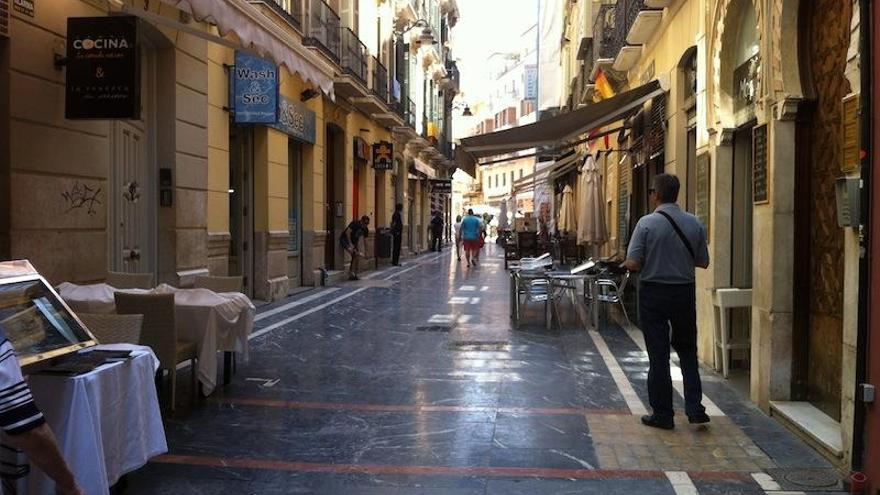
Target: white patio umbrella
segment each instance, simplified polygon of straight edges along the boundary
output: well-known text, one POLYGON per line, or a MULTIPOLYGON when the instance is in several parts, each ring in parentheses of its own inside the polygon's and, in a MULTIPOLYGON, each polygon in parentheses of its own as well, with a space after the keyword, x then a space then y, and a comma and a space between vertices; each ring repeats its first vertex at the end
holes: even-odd
POLYGON ((577 236, 578 244, 597 247, 607 242, 608 238, 605 220, 604 200, 600 174, 594 158, 590 155, 586 159, 581 170, 578 191, 579 199, 578 203, 579 207, 577 224, 578 228, 577 236))
POLYGON ((570 185, 566 185, 563 191, 559 214, 557 221, 557 227, 559 231, 575 232, 577 228, 577 213, 575 203, 575 199, 573 196, 573 191, 570 185))

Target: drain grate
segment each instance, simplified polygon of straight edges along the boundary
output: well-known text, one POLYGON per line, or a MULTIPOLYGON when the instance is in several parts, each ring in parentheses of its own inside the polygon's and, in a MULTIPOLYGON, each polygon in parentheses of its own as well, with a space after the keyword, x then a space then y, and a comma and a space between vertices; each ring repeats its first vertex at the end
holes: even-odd
POLYGON ((782 489, 786 491, 835 490, 843 489, 839 473, 834 469, 810 468, 812 469, 797 469, 781 468, 779 469, 771 469, 767 471, 780 485, 782 489))
POLYGON ((420 326, 416 327, 416 331, 425 332, 450 332, 454 326, 446 325, 427 325, 425 326, 420 326))

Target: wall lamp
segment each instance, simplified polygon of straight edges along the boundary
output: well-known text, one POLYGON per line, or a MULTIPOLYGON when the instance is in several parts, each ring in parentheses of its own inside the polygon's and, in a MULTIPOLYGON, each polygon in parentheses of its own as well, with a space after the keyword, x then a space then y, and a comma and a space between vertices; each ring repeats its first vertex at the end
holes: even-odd
POLYGON ((301 102, 305 102, 314 98, 320 95, 320 92, 312 88, 307 88, 301 92, 300 96, 301 102))

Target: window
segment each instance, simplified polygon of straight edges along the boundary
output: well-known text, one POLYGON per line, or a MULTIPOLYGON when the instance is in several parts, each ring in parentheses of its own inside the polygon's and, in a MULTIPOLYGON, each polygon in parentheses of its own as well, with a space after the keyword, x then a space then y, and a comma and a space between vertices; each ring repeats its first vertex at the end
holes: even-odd
POLYGON ((506 174, 502 174, 502 186, 506 186, 507 181, 506 180, 506 174))
POLYGON ((514 174, 515 174, 515 170, 511 170, 510 174, 511 180, 511 184, 513 184, 515 179, 514 174))
POLYGON ((525 169, 520 168, 519 171, 519 178, 522 179, 523 175, 523 170, 525 169))

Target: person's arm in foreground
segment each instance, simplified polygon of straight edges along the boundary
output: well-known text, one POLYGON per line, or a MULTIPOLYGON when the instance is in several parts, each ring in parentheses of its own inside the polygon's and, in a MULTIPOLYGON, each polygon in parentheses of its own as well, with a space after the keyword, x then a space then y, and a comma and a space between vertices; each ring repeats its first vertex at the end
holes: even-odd
POLYGON ((61 453, 51 429, 44 423, 19 435, 8 435, 8 441, 16 447, 23 451, 34 465, 48 475, 56 484, 56 493, 63 495, 86 495, 77 485, 74 476, 61 453))
POLYGON ((10 342, 0 333, 0 410, 0 426, 6 434, 7 442, 23 451, 34 465, 48 475, 56 484, 56 493, 63 495, 85 495, 77 485, 74 476, 63 457, 53 434, 35 403, 27 384, 24 380, 15 352, 10 342))
POLYGON ((640 221, 634 230, 632 237, 629 244, 626 260, 624 261, 623 266, 631 272, 638 272, 641 270, 644 260, 645 244, 646 240, 645 238, 646 232, 640 221))

